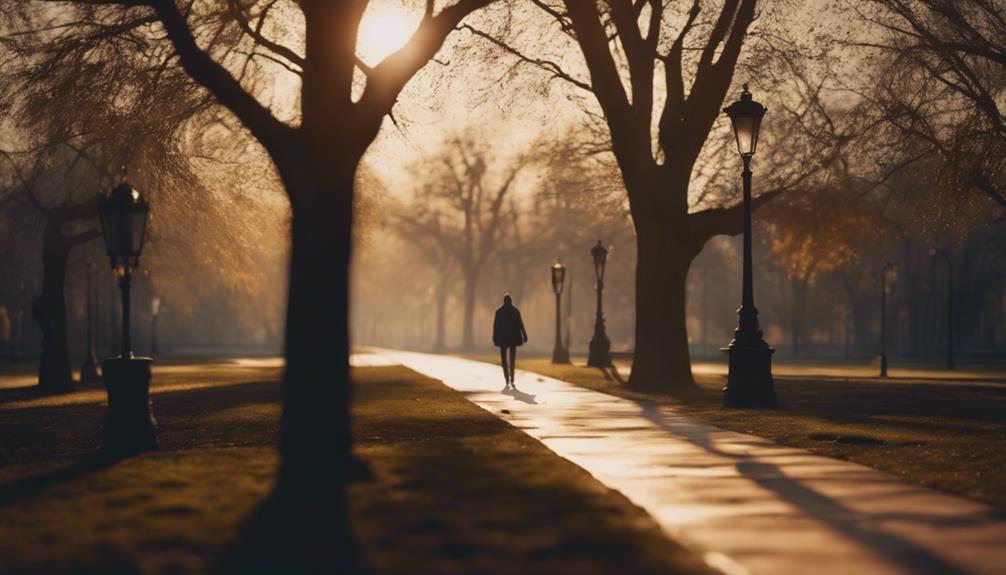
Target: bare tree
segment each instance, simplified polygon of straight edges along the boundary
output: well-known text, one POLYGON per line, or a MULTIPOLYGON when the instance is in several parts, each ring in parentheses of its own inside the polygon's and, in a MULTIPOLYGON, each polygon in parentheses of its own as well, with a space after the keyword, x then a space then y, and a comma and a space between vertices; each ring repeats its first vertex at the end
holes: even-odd
MULTIPOLYGON (((12 35, 36 37, 48 59, 41 70, 63 68, 66 53, 83 53, 84 64, 111 73, 106 79, 115 85, 116 61, 135 56, 147 62, 146 71, 152 76, 182 69, 215 102, 230 112, 266 150, 285 189, 292 209, 290 274, 285 339, 286 364, 280 437, 281 462, 273 500, 286 502, 277 508, 292 525, 311 523, 321 532, 345 533, 345 502, 343 486, 357 468, 350 452, 348 303, 355 175, 360 162, 407 83, 436 54, 460 20, 493 0, 460 0, 437 11, 433 0, 426 2, 418 27, 402 48, 372 66, 356 56, 358 29, 368 3, 324 0, 182 3, 171 0, 82 0, 61 3, 57 11, 50 2, 4 0, 3 13, 27 11, 36 18, 9 23, 12 35), (263 86, 264 71, 289 73, 299 91, 292 122, 285 121, 260 99, 269 95, 263 86)), ((312 562, 310 541, 290 535, 288 543, 305 547, 298 560, 312 562)))
POLYGON ((98 195, 85 184, 99 178, 80 173, 81 153, 58 146, 61 150, 42 149, 16 154, 4 150, 0 151, 8 166, 17 177, 18 189, 43 218, 42 245, 43 278, 41 293, 32 300, 32 316, 42 331, 41 352, 38 374, 38 386, 48 392, 65 392, 72 389, 73 383, 66 315, 65 281, 71 250, 100 236, 100 232, 93 225, 88 229, 69 232, 66 228, 80 222, 96 223, 98 195), (31 165, 27 169, 20 164, 26 161, 31 165), (63 199, 53 201, 53 194, 63 199), (79 199, 82 186, 84 200, 79 199), (55 161, 57 166, 48 166, 55 161), (59 193, 52 193, 55 187, 59 193))
POLYGON ((999 209, 999 218, 1006 212, 1006 124, 999 95, 1006 85, 1006 8, 999 2, 984 0, 949 2, 941 0, 871 0, 858 8, 861 18, 871 24, 872 36, 853 43, 858 47, 880 51, 880 63, 862 93, 873 104, 882 124, 873 137, 890 146, 883 163, 885 173, 926 165, 939 192, 940 211, 948 220, 959 219, 968 211, 986 211, 979 198, 992 201, 999 209))
POLYGON ((499 253, 506 219, 506 201, 513 190, 514 181, 524 165, 523 158, 515 158, 495 182, 488 172, 490 168, 488 151, 469 136, 457 136, 446 142, 432 169, 425 160, 416 170, 426 172, 428 180, 421 183, 411 204, 406 207, 400 222, 403 230, 411 236, 432 238, 440 250, 454 261, 463 279, 463 321, 462 348, 469 350, 474 349, 474 318, 479 282, 487 265, 499 253))
MULTIPOLYGON (((461 26, 496 45, 520 65, 532 66, 591 95, 601 112, 588 112, 600 127, 621 172, 637 237, 635 352, 629 385, 641 388, 677 388, 693 386, 686 329, 686 276, 691 263, 711 236, 741 233, 741 207, 731 194, 710 193, 716 185, 692 195, 690 187, 702 153, 729 152, 729 143, 706 150, 706 141, 721 115, 721 107, 730 89, 749 31, 758 15, 756 0, 725 0, 706 18, 707 9, 697 1, 679 6, 659 0, 590 2, 541 0, 533 3, 553 25, 559 39, 574 45, 582 57, 582 64, 531 53, 510 41, 511 30, 488 31, 465 25, 461 26)), ((787 183, 781 178, 755 201, 756 207, 810 175, 820 159, 786 171, 798 175, 787 183)), ((811 105, 799 107, 796 123, 809 127, 821 124, 819 98, 810 98, 811 105)), ((816 84, 803 86, 812 97, 822 87, 816 84)))

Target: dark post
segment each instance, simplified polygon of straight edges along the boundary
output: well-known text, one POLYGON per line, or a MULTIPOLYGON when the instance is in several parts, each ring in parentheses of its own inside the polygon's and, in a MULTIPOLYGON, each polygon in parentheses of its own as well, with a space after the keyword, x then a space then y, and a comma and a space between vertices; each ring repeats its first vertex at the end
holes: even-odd
POLYGON ((80 381, 82 384, 91 383, 96 383, 100 381, 100 377, 98 373, 94 339, 95 311, 94 307, 93 270, 94 266, 93 262, 88 261, 86 264, 86 303, 85 307, 86 317, 86 344, 85 355, 80 372, 80 381))
POLYGON ((565 328, 566 330, 564 346, 568 357, 569 350, 571 346, 571 323, 573 318, 572 313, 572 299, 574 282, 572 280, 566 292, 566 309, 565 328))
POLYGON ((886 272, 886 266, 882 269, 881 276, 881 339, 880 344, 881 348, 880 359, 880 377, 888 377, 888 369, 886 351, 886 272))
POLYGON ((604 272, 608 251, 599 239, 597 243, 591 251, 595 266, 596 280, 596 312, 593 336, 589 344, 588 366, 595 367, 612 367, 610 352, 610 341, 606 333, 603 314, 603 306, 604 272))
POLYGON ((151 333, 151 353, 155 356, 159 354, 158 336, 157 331, 158 326, 159 312, 161 308, 161 298, 155 295, 152 300, 151 313, 152 320, 151 333))
POLYGON ((119 285, 121 294, 122 316, 122 320, 120 344, 120 357, 127 358, 132 358, 133 354, 131 345, 130 322, 131 272, 129 266, 123 266, 121 274, 119 278, 119 285))
POLYGON ((729 362, 727 385, 724 390, 724 405, 742 407, 771 407, 777 404, 771 368, 771 358, 774 350, 764 341, 753 296, 751 201, 751 179, 750 161, 755 152, 761 119, 767 109, 753 99, 746 84, 740 100, 724 110, 731 118, 739 151, 743 162, 743 269, 742 302, 738 311, 739 321, 733 339, 725 350, 728 354, 729 362))
POLYGON ((881 350, 880 357, 880 377, 888 378, 888 362, 886 345, 887 341, 887 314, 886 310, 887 290, 887 279, 888 273, 896 271, 896 264, 889 261, 882 266, 881 273, 881 327, 880 346, 881 350))
POLYGON ((948 258, 948 272, 947 305, 948 312, 947 321, 947 359, 946 366, 948 370, 954 370, 956 366, 955 360, 954 339, 954 323, 955 319, 954 310, 954 269, 953 262, 948 258))
POLYGON ((559 258, 550 268, 552 285, 556 298, 555 325, 555 332, 554 345, 552 359, 552 364, 569 364, 569 355, 568 350, 563 345, 561 333, 561 297, 565 279, 566 269, 559 258))

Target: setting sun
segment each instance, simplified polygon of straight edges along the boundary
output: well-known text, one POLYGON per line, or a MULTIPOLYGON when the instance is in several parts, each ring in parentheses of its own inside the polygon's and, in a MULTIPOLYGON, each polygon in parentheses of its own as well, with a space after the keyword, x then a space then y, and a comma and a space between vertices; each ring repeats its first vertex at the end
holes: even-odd
POLYGON ((373 4, 367 11, 360 24, 357 44, 359 57, 369 64, 374 65, 387 56, 404 45, 415 29, 417 23, 401 8, 393 5, 383 4, 373 4))

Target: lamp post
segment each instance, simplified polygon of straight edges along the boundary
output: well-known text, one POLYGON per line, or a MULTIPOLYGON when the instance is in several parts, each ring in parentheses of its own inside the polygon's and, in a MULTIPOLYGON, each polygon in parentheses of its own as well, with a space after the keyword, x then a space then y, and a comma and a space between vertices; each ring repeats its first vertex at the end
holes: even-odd
POLYGON ((740 99, 723 110, 731 120, 739 153, 743 162, 743 274, 742 301, 738 312, 739 320, 733 339, 725 350, 728 354, 729 364, 727 384, 724 390, 724 405, 731 406, 770 407, 777 404, 771 369, 771 357, 775 350, 764 341, 758 320, 758 313, 754 303, 753 288, 751 207, 751 177, 750 162, 756 150, 761 121, 766 111, 765 107, 753 100, 746 83, 740 99))
POLYGON ((897 264, 892 261, 888 261, 881 267, 881 338, 880 345, 881 349, 880 356, 880 377, 888 378, 888 364, 886 344, 887 342, 887 318, 886 305, 888 290, 889 289, 887 279, 889 274, 891 274, 891 280, 896 282, 897 264))
POLYGON ((550 268, 551 282, 556 298, 555 329, 555 338, 552 359, 552 364, 569 364, 569 356, 568 349, 563 345, 561 333, 561 297, 563 290, 566 273, 566 268, 558 257, 556 261, 550 268))
POLYGON ((123 180, 99 203, 99 213, 108 256, 118 281, 122 299, 122 330, 120 340, 120 355, 105 360, 102 365, 104 381, 108 396, 108 411, 105 417, 102 436, 104 452, 117 457, 157 448, 154 421, 150 411, 149 387, 152 359, 133 356, 130 335, 130 294, 132 271, 137 267, 144 240, 149 210, 149 204, 141 198, 140 193, 123 180))
POLYGON ((947 348, 946 367, 949 370, 954 370, 956 366, 954 344, 954 331, 953 327, 954 317, 954 264, 952 259, 948 253, 936 247, 931 247, 928 254, 932 257, 939 255, 943 256, 948 266, 947 289, 947 309, 946 344, 947 348))
POLYGON ((574 282, 572 280, 566 291, 566 315, 564 324, 565 328, 565 334, 564 349, 566 350, 567 358, 568 359, 569 350, 571 347, 571 325, 573 320, 572 307, 574 282))
POLYGON ((154 295, 151 301, 151 315, 152 319, 151 334, 151 354, 155 356, 159 354, 159 350, 157 332, 159 313, 161 306, 161 300, 160 296, 154 295))
POLYGON ((94 342, 94 325, 95 319, 94 315, 93 272, 94 264, 90 261, 86 261, 86 303, 85 307, 86 323, 86 343, 85 356, 80 371, 80 383, 85 384, 96 383, 101 381, 97 368, 97 365, 94 342))
POLYGON ((589 352, 587 365, 593 367, 612 367, 610 352, 610 341, 605 331, 602 302, 604 283, 603 283, 606 260, 609 250, 605 248, 600 239, 592 249, 591 254, 593 259, 596 277, 596 289, 597 299, 594 332, 589 345, 589 352))

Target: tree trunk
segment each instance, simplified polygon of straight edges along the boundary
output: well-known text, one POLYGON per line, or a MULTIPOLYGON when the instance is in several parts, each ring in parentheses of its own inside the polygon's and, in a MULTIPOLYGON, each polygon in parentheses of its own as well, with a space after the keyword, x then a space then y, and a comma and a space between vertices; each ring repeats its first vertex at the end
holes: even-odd
POLYGON ((476 297, 478 278, 478 271, 465 271, 465 277, 463 327, 462 349, 469 351, 475 349, 474 336, 474 309, 476 301, 476 297))
POLYGON ((686 322, 686 283, 688 270, 694 257, 682 243, 671 238, 661 229, 643 231, 637 223, 637 251, 635 324, 635 351, 628 386, 639 389, 657 389, 664 390, 685 389, 695 386, 691 369, 686 322))
POLYGON ((795 276, 791 280, 791 285, 792 295, 791 306, 790 330, 792 351, 793 357, 799 357, 799 346, 800 334, 799 325, 801 312, 799 302, 799 281, 795 276))
POLYGON ((327 150, 311 151, 301 164, 279 165, 292 205, 290 270, 285 343, 286 366, 282 384, 283 409, 280 426, 280 464, 274 491, 249 520, 230 560, 236 563, 235 572, 246 570, 306 572, 354 572, 356 559, 347 517, 345 486, 363 471, 363 466, 351 455, 349 352, 349 263, 351 255, 353 190, 356 162, 344 163, 346 154, 330 154, 319 159, 327 150))
POLYGON ((286 368, 283 384, 283 412, 280 443, 282 459, 279 477, 280 487, 301 488, 305 482, 324 491, 347 481, 350 452, 349 399, 348 269, 351 252, 351 230, 354 165, 324 179, 312 181, 292 194, 292 238, 286 332, 286 368))
POLYGON ((442 274, 439 284, 437 288, 435 339, 433 347, 433 351, 439 353, 446 351, 446 309, 448 297, 446 274, 442 274))
POLYGON ((41 354, 39 368, 39 387, 50 392, 60 392, 72 389, 73 383, 67 330, 65 294, 65 279, 68 261, 69 249, 56 239, 51 238, 50 230, 46 230, 43 251, 43 281, 41 295, 35 298, 32 305, 32 315, 42 331, 41 354))

